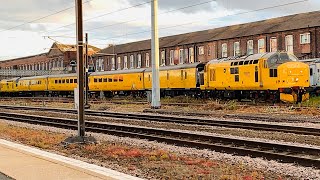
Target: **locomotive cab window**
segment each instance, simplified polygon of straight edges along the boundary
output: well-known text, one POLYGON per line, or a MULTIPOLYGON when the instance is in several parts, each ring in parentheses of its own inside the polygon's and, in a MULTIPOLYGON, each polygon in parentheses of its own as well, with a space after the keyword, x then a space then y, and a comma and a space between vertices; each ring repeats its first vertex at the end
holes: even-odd
POLYGON ((270 69, 269 72, 269 76, 272 77, 277 77, 277 69, 270 69))

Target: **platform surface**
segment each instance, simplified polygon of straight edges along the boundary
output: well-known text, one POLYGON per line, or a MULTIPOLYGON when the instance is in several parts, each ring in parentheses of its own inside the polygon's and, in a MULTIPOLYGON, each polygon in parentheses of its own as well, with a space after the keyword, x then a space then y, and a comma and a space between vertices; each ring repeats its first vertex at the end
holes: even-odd
POLYGON ((20 179, 41 180, 45 179, 48 180, 74 180, 83 179, 90 180, 113 179, 138 180, 138 178, 131 176, 109 169, 70 158, 52 153, 51 153, 34 148, 15 143, 0 139, 0 172, 1 172, 15 179, 20 180, 20 179))

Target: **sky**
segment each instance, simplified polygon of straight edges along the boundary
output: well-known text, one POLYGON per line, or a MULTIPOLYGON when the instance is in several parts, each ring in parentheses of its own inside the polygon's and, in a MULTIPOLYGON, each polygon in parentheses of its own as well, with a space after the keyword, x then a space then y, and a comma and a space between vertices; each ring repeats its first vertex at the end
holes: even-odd
MULTIPOLYGON (((0 38, 2 42, 0 45, 0 60, 3 60, 48 52, 53 42, 72 44, 76 44, 75 33, 75 0, 11 0, 2 2, 0 9, 0 38)), ((293 14, 320 10, 320 0, 212 0, 158 0, 159 4, 159 33, 160 37, 190 32, 255 21, 293 14)), ((151 5, 150 0, 83 0, 84 24, 84 32, 87 32, 89 36, 89 44, 96 46, 100 48, 104 48, 111 44, 121 44, 151 38, 151 5)))

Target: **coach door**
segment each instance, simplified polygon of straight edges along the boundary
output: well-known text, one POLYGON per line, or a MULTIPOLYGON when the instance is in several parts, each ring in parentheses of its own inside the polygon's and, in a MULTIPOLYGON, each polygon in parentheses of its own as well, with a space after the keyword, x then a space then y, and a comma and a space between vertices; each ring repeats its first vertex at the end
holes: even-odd
POLYGON ((309 71, 310 75, 310 86, 316 86, 317 84, 317 78, 318 80, 316 73, 316 65, 314 64, 310 64, 309 68, 310 66, 310 73, 309 71))

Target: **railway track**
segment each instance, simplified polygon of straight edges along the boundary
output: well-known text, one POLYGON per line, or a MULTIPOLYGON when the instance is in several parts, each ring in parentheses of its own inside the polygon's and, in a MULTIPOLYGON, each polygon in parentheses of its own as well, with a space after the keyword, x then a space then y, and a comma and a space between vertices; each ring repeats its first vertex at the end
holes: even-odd
MULTIPOLYGON (((86 110, 86 115, 104 117, 108 117, 124 119, 141 120, 148 121, 174 123, 194 125, 219 126, 219 127, 236 128, 256 130, 269 131, 289 133, 308 135, 320 136, 320 128, 315 128, 299 126, 294 126, 275 124, 264 123, 252 122, 234 121, 230 120, 220 120, 197 118, 190 118, 174 116, 166 116, 145 114, 123 113, 116 112, 98 111, 86 110)), ((12 106, 0 105, 0 109, 21 110, 46 111, 77 114, 77 111, 73 109, 49 108, 32 107, 22 106, 12 106)), ((233 117, 230 115, 226 115, 227 118, 233 117)), ((248 118, 248 116, 243 116, 248 118)))
MULTIPOLYGON (((276 160, 287 163, 296 163, 305 166, 310 166, 320 168, 320 148, 308 147, 303 146, 289 145, 267 142, 249 140, 233 138, 229 138, 221 136, 205 135, 168 130, 153 128, 138 127, 132 126, 119 125, 97 122, 86 122, 86 131, 100 133, 143 139, 177 145, 203 149, 210 149, 219 152, 234 154, 243 156, 262 157, 271 160, 276 160)), ((77 128, 77 120, 61 118, 30 115, 13 113, 8 113, 0 112, 0 118, 6 120, 23 122, 43 125, 76 130, 77 128)))

